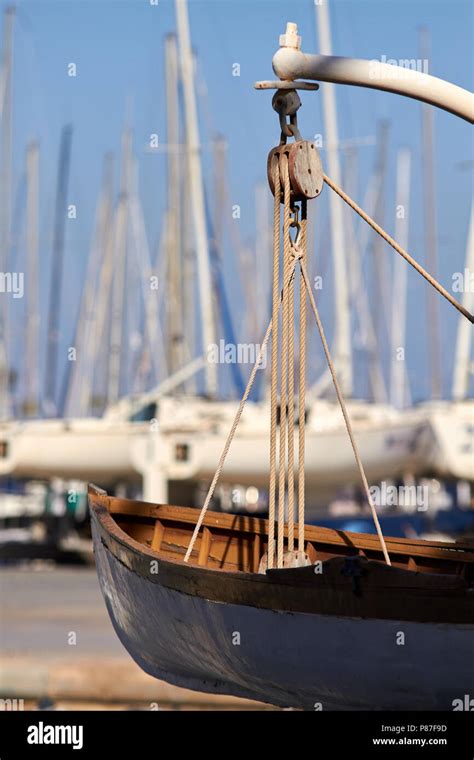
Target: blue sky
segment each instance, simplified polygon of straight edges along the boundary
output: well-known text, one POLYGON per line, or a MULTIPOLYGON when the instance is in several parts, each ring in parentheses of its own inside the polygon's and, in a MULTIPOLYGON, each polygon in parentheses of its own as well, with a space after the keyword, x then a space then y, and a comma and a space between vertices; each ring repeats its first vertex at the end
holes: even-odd
MULTIPOLYGON (((104 152, 112 149, 118 156, 127 98, 131 103, 135 150, 139 158, 141 194, 150 242, 156 247, 166 195, 165 155, 152 155, 144 149, 150 134, 156 132, 165 140, 164 35, 175 28, 173 1, 160 0, 156 7, 147 0, 20 0, 15 31, 14 154, 15 181, 18 185, 27 141, 35 136, 41 144, 41 295, 45 304, 47 297, 57 158, 61 126, 69 121, 74 125, 70 201, 77 205, 78 219, 68 223, 63 306, 64 333, 72 332, 80 292, 78 284, 86 265, 104 152), (67 65, 73 61, 77 67, 77 77, 67 77, 67 65)), ((228 138, 231 202, 241 206, 240 231, 243 239, 255 238, 254 186, 264 179, 267 153, 279 138, 276 115, 271 108, 271 94, 253 91, 254 80, 272 78, 271 59, 287 21, 297 21, 305 52, 317 52, 314 6, 312 0, 214 0, 190 0, 191 35, 208 95, 200 102, 206 176, 210 177, 209 129, 228 138), (240 64, 240 78, 232 75, 233 63, 240 64)), ((418 28, 425 24, 431 32, 430 73, 473 90, 473 7, 471 2, 436 0, 379 0, 375 2, 332 0, 333 54, 364 58, 418 58, 418 28)), ((440 280, 449 287, 452 273, 463 269, 472 182, 472 168, 459 165, 473 159, 472 126, 446 113, 436 110, 435 131, 440 280)), ((423 262, 423 244, 420 139, 421 105, 390 94, 341 86, 337 92, 341 138, 361 138, 375 134, 378 119, 390 120, 389 185, 394 186, 396 150, 407 144, 413 151, 410 251, 423 262)), ((407 356, 415 399, 426 396, 428 390, 424 318, 425 283, 410 269, 407 356)), ((451 307, 440 302, 445 392, 449 389, 457 316, 451 307)), ((319 93, 304 93, 299 119, 303 137, 324 132, 319 93)), ((374 147, 362 147, 359 152, 359 186, 357 200, 361 201, 374 163, 374 147)), ((324 239, 327 199, 321 198, 318 211, 316 241, 324 239)), ((393 232, 394 205, 393 190, 387 196, 387 228, 393 232)), ((321 296, 330 331, 330 292, 321 296)), ((238 310, 239 298, 227 273, 234 307, 238 310)))

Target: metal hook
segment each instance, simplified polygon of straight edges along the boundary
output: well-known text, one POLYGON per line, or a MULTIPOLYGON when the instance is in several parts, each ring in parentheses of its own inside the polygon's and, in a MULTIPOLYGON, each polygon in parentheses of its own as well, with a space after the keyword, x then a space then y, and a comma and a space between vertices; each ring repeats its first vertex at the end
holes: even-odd
POLYGON ((296 228, 296 234, 294 239, 291 238, 291 232, 290 234, 290 238, 293 246, 296 247, 299 245, 301 234, 301 224, 299 218, 300 209, 298 206, 294 206, 292 210, 293 215, 293 219, 290 223, 290 227, 296 228))

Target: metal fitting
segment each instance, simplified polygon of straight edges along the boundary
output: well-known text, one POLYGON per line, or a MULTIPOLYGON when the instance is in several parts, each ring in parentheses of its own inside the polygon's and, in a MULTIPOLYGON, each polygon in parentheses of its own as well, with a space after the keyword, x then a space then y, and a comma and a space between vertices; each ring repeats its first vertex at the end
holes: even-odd
POLYGON ((279 42, 281 47, 291 48, 299 50, 301 48, 301 44, 302 38, 298 34, 298 29, 296 23, 288 22, 286 28, 286 34, 280 35, 279 42))

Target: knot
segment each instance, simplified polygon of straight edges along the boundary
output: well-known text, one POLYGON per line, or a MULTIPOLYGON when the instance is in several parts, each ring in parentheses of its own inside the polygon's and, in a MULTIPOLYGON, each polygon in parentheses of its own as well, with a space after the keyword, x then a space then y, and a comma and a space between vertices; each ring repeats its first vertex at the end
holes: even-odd
POLYGON ((292 260, 296 260, 297 261, 303 258, 304 253, 301 249, 298 242, 291 239, 290 246, 290 256, 292 260))

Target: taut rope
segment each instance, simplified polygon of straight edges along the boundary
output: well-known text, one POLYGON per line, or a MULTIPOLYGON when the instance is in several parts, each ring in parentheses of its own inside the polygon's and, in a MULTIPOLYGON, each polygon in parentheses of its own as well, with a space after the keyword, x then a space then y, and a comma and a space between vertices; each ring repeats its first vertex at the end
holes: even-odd
POLYGON ((274 229, 273 252, 273 297, 272 324, 273 328, 272 337, 271 372, 271 415, 270 438, 270 469, 269 492, 269 517, 268 540, 268 560, 273 567, 274 549, 275 515, 276 485, 276 450, 277 416, 278 368, 278 314, 280 303, 279 274, 281 216, 280 212, 281 204, 280 196, 281 190, 279 161, 274 159, 273 174, 275 191, 274 200, 274 229))
MULTIPOLYGON (((298 413, 299 433, 298 456, 298 551, 304 552, 305 497, 305 432, 306 410, 306 292, 304 278, 300 276, 300 325, 299 348, 299 409, 298 413)), ((303 200, 301 204, 301 252, 300 266, 302 267, 306 264, 307 256, 307 201, 303 200)))
POLYGON ((325 335, 323 327, 313 294, 310 287, 305 263, 300 261, 302 276, 304 281, 321 339, 323 348, 334 385, 352 447, 354 455, 367 499, 381 544, 385 560, 388 565, 391 565, 384 537, 382 532, 373 500, 371 496, 369 487, 362 461, 360 457, 344 399, 339 384, 325 335))
POLYGON ((447 300, 464 316, 472 323, 474 323, 474 316, 461 304, 431 275, 406 251, 365 212, 334 182, 324 174, 323 177, 325 183, 335 192, 397 252, 443 296, 447 300))
POLYGON ((284 154, 280 159, 280 169, 283 173, 284 201, 283 244, 283 270, 284 274, 283 287, 282 332, 282 344, 280 360, 281 365, 280 394, 279 454, 278 507, 277 567, 283 567, 285 511, 286 451, 286 430, 288 403, 287 387, 288 377, 288 335, 290 327, 289 322, 289 290, 291 286, 288 282, 288 275, 290 263, 290 210, 289 206, 290 196, 290 185, 288 169, 288 158, 284 154))

